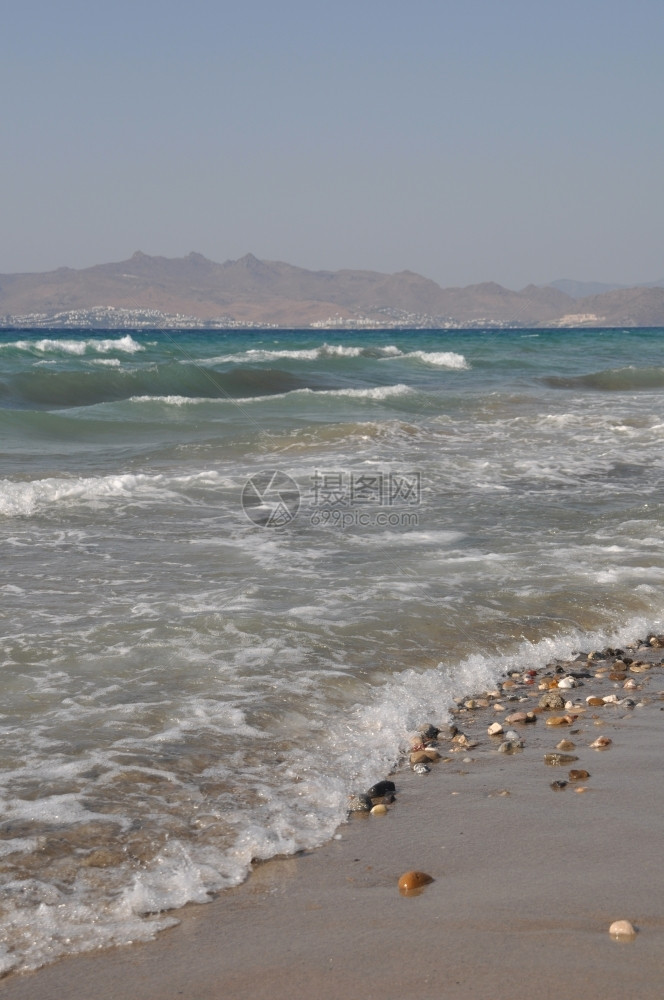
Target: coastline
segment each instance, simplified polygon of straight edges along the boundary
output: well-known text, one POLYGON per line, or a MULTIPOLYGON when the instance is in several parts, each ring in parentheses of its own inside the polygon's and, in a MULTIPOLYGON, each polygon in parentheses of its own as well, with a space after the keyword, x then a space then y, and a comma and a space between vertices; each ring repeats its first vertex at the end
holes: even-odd
POLYGON ((664 745, 664 671, 661 665, 664 649, 628 651, 650 666, 642 671, 623 670, 625 680, 611 679, 611 660, 570 662, 559 675, 544 669, 528 684, 508 678, 500 697, 476 708, 460 708, 454 722, 476 748, 439 740, 441 759, 421 776, 405 766, 394 775, 398 796, 385 817, 354 813, 332 841, 315 851, 261 863, 243 885, 226 891, 206 906, 188 906, 174 913, 182 923, 151 942, 67 958, 34 972, 11 974, 0 983, 0 991, 9 1000, 48 1000, 65 994, 72 1000, 133 996, 139 1000, 231 997, 279 1000, 298 995, 399 998, 414 992, 420 997, 488 997, 502 989, 518 1000, 537 992, 540 998, 617 998, 630 994, 645 1000, 661 996, 664 907, 659 890, 664 803, 656 792, 664 745), (486 735, 489 723, 538 706, 543 678, 580 673, 581 686, 560 693, 578 705, 578 711, 540 711, 535 724, 513 724, 525 746, 513 753, 499 753, 501 738, 486 735), (543 759, 564 738, 575 742, 573 767, 590 771, 588 779, 554 792, 550 782, 567 779, 570 766, 548 766, 543 759), (404 898, 396 888, 399 875, 411 868, 425 870, 435 880, 418 895, 404 898), (630 919, 639 931, 631 942, 612 941, 607 928, 616 919, 630 919), (585 698, 612 696, 635 703, 586 707, 585 698), (613 740, 604 751, 589 748, 600 734, 613 740), (572 723, 548 726, 545 719, 568 714, 572 723), (640 687, 625 691, 623 684, 630 679, 640 687))

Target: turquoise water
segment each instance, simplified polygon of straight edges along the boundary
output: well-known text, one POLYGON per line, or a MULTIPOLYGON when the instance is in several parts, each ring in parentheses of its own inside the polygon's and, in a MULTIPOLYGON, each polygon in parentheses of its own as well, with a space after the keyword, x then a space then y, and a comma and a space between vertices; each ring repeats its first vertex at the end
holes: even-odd
POLYGON ((344 818, 347 795, 386 775, 410 729, 425 718, 443 718, 453 696, 491 683, 500 672, 659 625, 663 608, 664 330, 332 332, 18 332, 0 333, 0 589, 3 596, 0 875, 3 885, 1 969, 32 967, 72 951, 151 936, 170 919, 160 913, 189 900, 200 901, 245 877, 252 860, 321 844, 344 818))

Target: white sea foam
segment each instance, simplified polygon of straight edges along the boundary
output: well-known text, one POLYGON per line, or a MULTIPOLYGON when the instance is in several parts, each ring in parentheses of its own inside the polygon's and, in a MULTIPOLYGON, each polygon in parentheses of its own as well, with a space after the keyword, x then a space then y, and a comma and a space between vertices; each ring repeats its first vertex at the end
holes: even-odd
POLYGON ((85 340, 77 340, 54 338, 46 338, 36 341, 30 341, 22 340, 5 344, 0 346, 33 352, 46 353, 57 353, 83 356, 89 352, 110 353, 115 351, 132 354, 145 349, 128 334, 119 338, 106 338, 102 339, 92 338, 85 340))
POLYGON ((229 481, 215 471, 211 470, 182 476, 135 474, 130 473, 99 477, 51 478, 26 482, 22 481, 0 480, 0 517, 29 516, 61 504, 104 502, 124 498, 140 497, 163 500, 173 492, 192 485, 213 486, 226 485, 229 481))
POLYGON ((342 389, 316 390, 307 387, 293 390, 288 392, 237 398, 226 396, 220 398, 198 397, 188 397, 176 395, 143 395, 130 397, 130 402, 139 403, 158 403, 177 406, 205 404, 228 403, 243 405, 254 403, 268 403, 272 401, 302 397, 345 397, 380 401, 395 396, 401 396, 416 393, 414 389, 404 384, 357 389, 346 388, 342 389))
MULTIPOLYGON (((157 403, 174 406, 179 406, 218 403, 220 398, 208 397, 190 397, 179 395, 140 395, 130 397, 128 402, 137 403, 157 403)), ((229 397, 223 397, 222 401, 227 398, 229 397)))
POLYGON ((394 345, 390 345, 368 348, 349 345, 333 345, 325 344, 319 347, 307 349, 250 349, 246 351, 207 359, 201 359, 200 363, 211 364, 275 361, 281 359, 287 359, 304 361, 328 358, 355 358, 363 356, 377 358, 400 356, 403 352, 394 345))
POLYGON ((470 367, 465 357, 461 354, 453 352, 430 352, 419 350, 404 355, 404 359, 414 358, 426 364, 453 369, 464 370, 470 367))

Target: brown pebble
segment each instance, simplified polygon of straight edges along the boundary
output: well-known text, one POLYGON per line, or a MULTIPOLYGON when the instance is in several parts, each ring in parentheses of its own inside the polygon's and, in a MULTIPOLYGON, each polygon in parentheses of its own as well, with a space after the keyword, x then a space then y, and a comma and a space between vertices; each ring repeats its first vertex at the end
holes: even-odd
POLYGON ((410 756, 410 761, 411 765, 422 763, 428 763, 430 759, 427 752, 423 750, 419 750, 411 753, 410 756))
POLYGON ((383 815, 387 814, 388 810, 386 804, 375 804, 370 811, 371 815, 377 816, 379 815, 383 815))
POLYGON ((575 744, 572 740, 563 739, 556 745, 556 749, 563 751, 570 751, 575 749, 575 744))
POLYGON ((573 769, 569 771, 568 776, 570 781, 583 781, 587 780, 590 776, 589 771, 582 769, 573 769))
POLYGON ((603 707, 605 703, 601 697, 591 696, 586 699, 587 704, 592 707, 603 707))
POLYGON ((420 888, 434 881, 433 877, 421 871, 416 870, 412 870, 402 874, 398 881, 398 888, 403 893, 407 893, 420 888))
POLYGON ((505 720, 508 724, 524 724, 536 721, 536 716, 534 716, 532 712, 528 712, 518 711, 507 716, 505 720))
POLYGON ((546 726, 556 726, 571 725, 573 721, 569 716, 552 716, 546 719, 546 726))
POLYGON ((612 743, 611 738, 604 736, 600 736, 594 741, 590 744, 590 748, 598 750, 602 750, 608 748, 612 743))
POLYGON ((575 787, 575 792, 578 793, 584 793, 588 791, 588 788, 585 786, 575 787))

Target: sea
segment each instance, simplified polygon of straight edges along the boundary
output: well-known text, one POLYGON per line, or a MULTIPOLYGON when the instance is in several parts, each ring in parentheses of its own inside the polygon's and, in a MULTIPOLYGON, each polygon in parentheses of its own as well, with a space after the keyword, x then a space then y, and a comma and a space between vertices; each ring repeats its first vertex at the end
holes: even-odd
POLYGON ((246 879, 255 861, 310 849, 344 832, 349 796, 390 774, 419 723, 445 721, 454 699, 494 685, 501 675, 608 644, 617 645, 662 628, 664 605, 664 329, 106 331, 23 329, 0 331, 0 735, 0 972, 34 968, 65 955, 149 938, 175 922, 170 911, 188 902, 203 903, 246 879))

